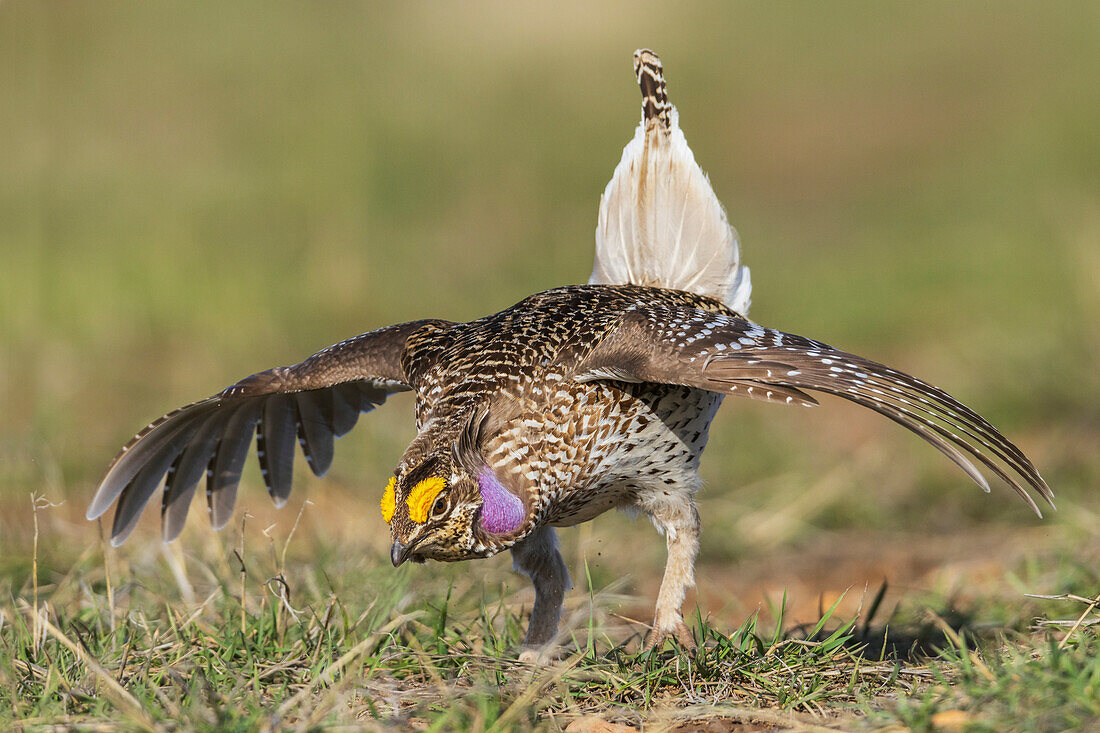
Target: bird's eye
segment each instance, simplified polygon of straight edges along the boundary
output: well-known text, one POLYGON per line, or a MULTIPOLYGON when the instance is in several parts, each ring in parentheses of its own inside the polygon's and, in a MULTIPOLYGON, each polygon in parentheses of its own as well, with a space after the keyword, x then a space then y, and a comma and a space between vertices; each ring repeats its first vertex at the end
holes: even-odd
POLYGON ((442 491, 434 501, 431 508, 431 516, 434 518, 439 518, 445 514, 447 507, 447 503, 445 493, 442 491))

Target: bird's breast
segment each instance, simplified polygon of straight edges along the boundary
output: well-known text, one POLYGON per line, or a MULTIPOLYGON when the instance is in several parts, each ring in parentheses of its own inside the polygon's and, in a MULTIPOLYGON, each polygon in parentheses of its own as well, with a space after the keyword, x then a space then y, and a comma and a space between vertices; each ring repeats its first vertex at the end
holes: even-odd
POLYGON ((632 506, 645 491, 695 490, 699 458, 707 440, 710 423, 722 397, 711 392, 680 386, 605 382, 574 383, 549 381, 538 388, 522 390, 520 414, 487 441, 483 448, 487 462, 522 494, 533 523, 568 527, 594 518, 608 509, 632 506))

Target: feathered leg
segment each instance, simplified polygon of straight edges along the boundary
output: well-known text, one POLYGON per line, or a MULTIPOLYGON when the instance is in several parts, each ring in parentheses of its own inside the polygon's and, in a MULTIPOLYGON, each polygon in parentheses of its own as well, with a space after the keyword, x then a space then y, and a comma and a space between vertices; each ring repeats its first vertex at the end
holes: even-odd
POLYGON ((535 601, 524 644, 524 650, 520 656, 520 661, 534 661, 542 650, 556 635, 565 591, 572 585, 568 570, 560 553, 554 529, 546 525, 538 528, 511 548, 515 569, 532 579, 535 591, 535 601))
POLYGON ((699 548, 700 520, 693 501, 694 490, 686 489, 657 492, 653 495, 641 497, 639 504, 650 516, 655 525, 665 534, 668 553, 666 567, 658 597, 652 628, 645 638, 642 650, 647 651, 660 645, 670 636, 675 637, 682 647, 689 650, 696 648, 696 643, 682 616, 682 608, 688 589, 694 587, 694 564, 699 548))

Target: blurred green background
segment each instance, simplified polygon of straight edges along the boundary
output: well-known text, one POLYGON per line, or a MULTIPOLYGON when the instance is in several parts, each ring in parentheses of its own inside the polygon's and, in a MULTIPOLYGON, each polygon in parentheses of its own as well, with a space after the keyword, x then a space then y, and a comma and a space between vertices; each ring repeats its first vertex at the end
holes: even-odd
MULTIPOLYGON (((58 502, 49 552, 74 555, 99 538, 82 509, 116 449, 152 418, 260 369, 293 362, 334 341, 393 322, 425 317, 468 319, 504 308, 534 291, 588 279, 598 198, 640 116, 630 53, 643 45, 660 53, 686 136, 738 229, 755 286, 752 315, 757 321, 885 361, 944 387, 989 418, 1031 455, 1058 495, 1061 511, 1042 524, 1000 484, 988 498, 941 456, 883 418, 832 399, 813 412, 727 399, 705 458, 703 561, 724 566, 782 548, 825 547, 856 534, 902 550, 983 532, 1015 546, 1018 537, 1096 539, 1100 467, 1100 6, 1095 3, 392 3, 0 3, 0 548, 9 559, 29 555, 31 491, 58 502)), ((407 397, 366 418, 340 445, 334 469, 325 481, 299 474, 294 501, 312 498, 312 528, 325 539, 386 535, 375 509, 381 488, 412 431, 407 397)), ((660 567, 664 550, 649 527, 615 515, 565 537, 637 545, 639 563, 660 567)), ((253 471, 241 496, 246 510, 263 513, 268 501, 253 471)), ((155 509, 135 542, 156 543, 155 509)), ((271 515, 289 525, 296 510, 271 515)))

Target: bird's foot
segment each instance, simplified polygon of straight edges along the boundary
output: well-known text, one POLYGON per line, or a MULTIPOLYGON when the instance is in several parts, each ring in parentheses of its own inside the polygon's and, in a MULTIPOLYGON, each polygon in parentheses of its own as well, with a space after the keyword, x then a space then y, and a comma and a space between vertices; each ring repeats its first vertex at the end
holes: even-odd
POLYGON ((519 655, 518 660, 521 663, 539 666, 544 665, 553 659, 553 648, 550 646, 524 646, 519 655))
POLYGON ((670 625, 657 624, 649 631, 645 638, 642 649, 643 652, 648 652, 663 645, 664 641, 669 638, 674 638, 686 652, 696 650, 697 645, 691 631, 681 618, 670 625))

